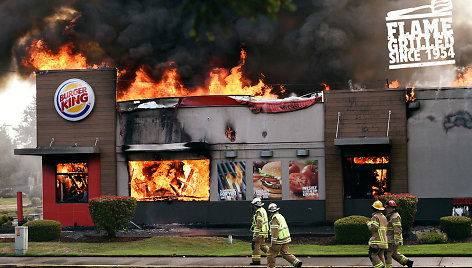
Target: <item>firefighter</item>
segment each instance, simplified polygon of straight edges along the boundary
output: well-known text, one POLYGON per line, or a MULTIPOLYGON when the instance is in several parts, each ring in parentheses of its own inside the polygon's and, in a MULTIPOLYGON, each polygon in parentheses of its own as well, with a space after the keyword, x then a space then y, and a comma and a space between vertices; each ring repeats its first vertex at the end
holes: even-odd
POLYGON ((268 236, 269 226, 267 213, 263 206, 264 204, 258 196, 252 200, 251 204, 252 204, 255 211, 253 218, 251 229, 253 233, 252 244, 252 260, 251 265, 260 265, 261 254, 261 250, 266 254, 269 248, 265 243, 265 241, 268 236))
POLYGON ((367 225, 371 233, 371 237, 369 241, 369 257, 374 267, 375 268, 380 268, 385 267, 385 259, 384 254, 388 247, 386 232, 388 223, 386 218, 382 213, 385 209, 383 206, 382 202, 377 200, 373 203, 372 208, 373 211, 371 221, 367 221, 367 225))
POLYGON ((270 218, 271 220, 270 226, 271 234, 271 244, 268 251, 267 256, 267 263, 269 268, 275 267, 277 254, 281 253, 282 257, 295 267, 299 268, 302 267, 302 261, 301 261, 293 255, 289 253, 289 244, 291 240, 289 229, 285 219, 282 215, 278 212, 279 208, 274 202, 268 205, 268 210, 271 214, 270 218))
POLYGON ((401 221, 401 217, 396 210, 397 205, 394 200, 389 200, 386 204, 386 215, 388 222, 387 230, 388 248, 386 256, 386 268, 392 268, 392 258, 402 265, 406 265, 410 268, 413 266, 413 262, 406 257, 400 253, 398 251, 399 246, 403 244, 402 230, 401 221))

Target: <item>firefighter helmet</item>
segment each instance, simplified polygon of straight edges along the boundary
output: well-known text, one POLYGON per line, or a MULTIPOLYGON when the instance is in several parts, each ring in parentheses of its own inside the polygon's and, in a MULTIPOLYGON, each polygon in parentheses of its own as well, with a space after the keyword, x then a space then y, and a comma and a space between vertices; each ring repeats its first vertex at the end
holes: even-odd
POLYGON ((268 210, 270 212, 275 212, 279 210, 280 209, 275 203, 271 203, 270 205, 269 203, 268 210))
POLYGON ((395 201, 393 200, 389 200, 386 204, 387 207, 397 207, 397 205, 395 201))
POLYGON ((251 204, 255 206, 261 207, 265 204, 264 203, 263 204, 261 198, 257 197, 253 199, 251 203, 251 204))
POLYGON ((378 200, 377 200, 373 203, 372 207, 378 210, 384 210, 385 208, 383 206, 382 202, 378 200))

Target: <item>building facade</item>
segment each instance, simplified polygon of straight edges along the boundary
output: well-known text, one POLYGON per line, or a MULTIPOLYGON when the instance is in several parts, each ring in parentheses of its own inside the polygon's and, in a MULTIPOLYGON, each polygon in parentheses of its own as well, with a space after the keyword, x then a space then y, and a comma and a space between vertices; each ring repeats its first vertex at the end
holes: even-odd
POLYGON ((356 91, 329 91, 306 98, 290 98, 279 100, 258 100, 250 96, 193 96, 116 102, 116 69, 37 71, 37 121, 38 147, 15 149, 15 154, 42 156, 43 170, 44 219, 58 220, 65 226, 93 226, 88 210, 88 200, 105 195, 131 196, 139 200, 134 223, 149 225, 169 223, 219 225, 246 225, 251 216, 250 203, 254 196, 260 196, 266 202, 276 202, 284 211, 291 224, 323 224, 348 215, 369 215, 374 196, 385 192, 414 194, 420 198, 418 220, 438 220, 440 216, 450 215, 455 202, 467 202, 472 190, 468 183, 467 157, 472 139, 470 116, 470 89, 452 88, 438 93, 428 89, 417 90, 417 101, 405 102, 406 89, 388 89, 356 91), (446 175, 448 183, 444 185, 446 175))

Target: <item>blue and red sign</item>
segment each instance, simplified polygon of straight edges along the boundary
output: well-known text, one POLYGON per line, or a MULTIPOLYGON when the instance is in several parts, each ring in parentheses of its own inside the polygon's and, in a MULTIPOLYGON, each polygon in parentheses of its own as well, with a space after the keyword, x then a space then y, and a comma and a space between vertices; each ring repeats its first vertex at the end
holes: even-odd
POLYGON ((54 103, 56 110, 60 116, 67 120, 72 121, 78 121, 83 119, 88 116, 93 109, 95 100, 94 92, 90 85, 84 81, 79 79, 74 78, 68 80, 64 82, 58 87, 54 96, 54 103))

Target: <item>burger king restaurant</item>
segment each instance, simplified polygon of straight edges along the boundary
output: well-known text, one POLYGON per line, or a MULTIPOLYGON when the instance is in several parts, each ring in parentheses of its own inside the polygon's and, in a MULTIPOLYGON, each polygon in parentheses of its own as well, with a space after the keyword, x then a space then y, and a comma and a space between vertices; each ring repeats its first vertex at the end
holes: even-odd
MULTIPOLYGON (((133 223, 151 225, 170 223, 217 225, 247 225, 252 215, 250 203, 254 196, 261 196, 266 204, 273 201, 280 206, 290 224, 311 225, 325 223, 347 215, 369 213, 369 206, 375 195, 387 192, 416 194, 420 199, 419 208, 425 211, 417 214, 418 220, 429 220, 445 214, 450 216, 454 200, 469 197, 471 191, 459 189, 424 188, 425 181, 437 183, 441 179, 434 175, 425 179, 424 172, 435 159, 420 160, 415 153, 429 147, 421 141, 432 141, 420 123, 431 114, 429 90, 419 91, 418 96, 424 96, 420 108, 405 102, 405 89, 356 92, 346 91, 315 93, 307 97, 294 97, 278 100, 263 100, 248 96, 195 96, 117 101, 116 69, 95 69, 91 70, 58 70, 40 71, 36 72, 37 102, 37 148, 15 148, 16 155, 38 155, 42 160, 43 194, 43 218, 61 221, 63 226, 93 226, 88 210, 88 200, 107 195, 131 196, 139 200, 133 223)), ((455 110, 450 112, 452 125, 447 132, 469 141, 470 129, 454 123, 454 119, 465 114, 456 114, 455 110)), ((430 131, 437 131, 459 155, 465 154, 464 149, 451 141, 432 124, 425 127, 430 131)), ((465 170, 459 169, 451 179, 458 186, 468 187, 464 181, 465 170)), ((464 89, 451 89, 457 96, 464 97, 464 89)), ((441 157, 444 165, 453 164, 451 160, 441 157)), ((444 97, 443 109, 450 107, 444 97)))

